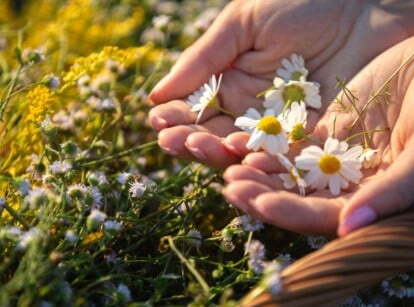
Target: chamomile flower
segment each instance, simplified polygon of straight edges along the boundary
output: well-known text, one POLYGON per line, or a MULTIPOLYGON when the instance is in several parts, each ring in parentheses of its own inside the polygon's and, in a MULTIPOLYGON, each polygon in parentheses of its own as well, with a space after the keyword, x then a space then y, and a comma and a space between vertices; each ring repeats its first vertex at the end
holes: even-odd
POLYGON ((290 56, 290 60, 285 58, 281 60, 281 63, 282 67, 278 69, 277 68, 276 74, 284 80, 286 81, 293 80, 297 81, 302 80, 306 80, 307 74, 308 76, 308 71, 305 67, 305 63, 303 57, 294 53, 290 56))
POLYGON ((287 153, 289 148, 288 141, 285 130, 283 126, 283 121, 281 116, 277 117, 276 116, 273 109, 267 109, 262 117, 259 112, 253 108, 249 108, 244 116, 238 117, 235 122, 235 125, 245 131, 251 134, 250 138, 246 145, 247 148, 257 152, 261 147, 270 153, 270 154, 275 155, 278 153, 287 153))
POLYGON ((306 193, 305 188, 306 190, 306 184, 305 180, 301 177, 297 168, 290 162, 288 158, 281 154, 278 154, 277 157, 280 163, 285 167, 288 172, 289 173, 280 173, 279 176, 283 183, 284 188, 289 189, 291 189, 297 186, 299 190, 299 194, 304 197, 306 193))
POLYGON ((210 107, 220 108, 218 102, 218 97, 217 97, 221 83, 222 78, 222 74, 220 74, 218 80, 216 78, 214 74, 210 79, 208 84, 206 83, 191 95, 188 98, 187 102, 191 107, 191 112, 199 112, 196 119, 196 124, 198 124, 205 110, 210 107))
POLYGON ((287 111, 284 117, 285 127, 289 134, 289 141, 293 142, 301 140, 306 136, 305 129, 307 121, 307 115, 306 106, 303 101, 299 103, 296 102, 292 103, 291 107, 287 111))
POLYGON ((325 189, 328 185, 332 195, 338 195, 341 189, 345 189, 349 186, 349 182, 358 183, 362 176, 360 169, 361 165, 359 158, 362 152, 362 146, 358 145, 348 149, 349 145, 345 142, 329 137, 326 141, 323 149, 315 145, 312 145, 302 150, 301 154, 295 158, 296 167, 309 172, 304 177, 306 184, 311 187, 320 190, 325 189))
POLYGON ((378 149, 365 148, 360 157, 360 162, 361 162, 364 169, 373 168, 377 166, 380 162, 381 160, 378 149))
POLYGON ((279 77, 275 77, 273 82, 275 87, 265 92, 265 100, 263 104, 266 108, 273 108, 276 114, 282 113, 284 111, 290 108, 291 104, 294 102, 299 102, 303 101, 307 106, 315 108, 319 108, 322 106, 321 97, 319 93, 319 86, 315 83, 302 80, 296 81, 295 80, 285 81, 279 77))

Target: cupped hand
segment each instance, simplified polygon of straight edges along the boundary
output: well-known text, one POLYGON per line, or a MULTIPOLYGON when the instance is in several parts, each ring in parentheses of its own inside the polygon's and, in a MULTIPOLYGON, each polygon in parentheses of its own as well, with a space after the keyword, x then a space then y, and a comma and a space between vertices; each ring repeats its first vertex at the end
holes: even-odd
MULTIPOLYGON (((332 235, 345 235, 352 231, 392 214, 406 210, 414 203, 414 122, 412 118, 414 103, 414 37, 401 42, 376 58, 359 73, 346 86, 357 99, 355 103, 360 111, 370 101, 369 105, 359 118, 353 108, 349 107, 349 99, 340 99, 347 107, 345 111, 337 103, 332 103, 316 126, 312 136, 323 141, 335 131, 335 137, 341 139, 361 132, 388 129, 385 131, 372 133, 370 148, 379 149, 381 160, 376 168, 363 171, 363 177, 359 184, 354 184, 337 196, 332 196, 328 190, 316 191, 311 189, 305 197, 301 197, 297 193, 283 189, 278 173, 287 173, 275 158, 263 152, 252 153, 247 155, 242 165, 230 166, 223 175, 228 183, 223 192, 227 199, 242 210, 263 221, 300 233, 332 235), (398 69, 402 63, 407 63, 403 68, 398 69)), ((292 150, 297 154, 302 148, 310 144, 298 143, 292 150)), ((340 92, 338 98, 343 98, 340 92)))
MULTIPOLYGON (((149 115, 149 119, 154 129, 159 131, 159 145, 166 151, 181 158, 198 160, 206 164, 221 168, 240 161, 248 153, 237 145, 244 138, 231 133, 238 130, 234 125, 234 118, 244 113, 248 107, 255 107, 262 103, 256 96, 271 85, 280 61, 295 52, 303 56, 310 73, 309 79, 320 83, 322 99, 326 103, 336 94, 335 77, 349 79, 370 60, 385 49, 408 36, 407 30, 398 15, 401 8, 388 12, 389 8, 379 5, 379 1, 322 0, 317 2, 306 0, 289 1, 271 0, 235 0, 227 5, 206 33, 182 54, 170 73, 158 83, 149 95, 149 101, 157 106, 152 109, 149 115), (220 73, 224 75, 219 95, 221 106, 235 116, 233 117, 214 111, 206 112, 200 125, 194 125, 196 115, 185 102, 187 97, 209 79, 211 75, 220 73)), ((315 113, 313 117, 318 117, 320 113, 315 113)))

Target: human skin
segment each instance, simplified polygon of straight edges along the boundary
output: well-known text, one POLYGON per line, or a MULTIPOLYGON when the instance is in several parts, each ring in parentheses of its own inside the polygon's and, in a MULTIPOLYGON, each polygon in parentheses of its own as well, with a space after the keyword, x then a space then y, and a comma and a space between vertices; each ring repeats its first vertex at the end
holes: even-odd
MULTIPOLYGON (((374 133, 370 144, 371 148, 380 149, 381 161, 377 168, 364 171, 363 179, 335 198, 327 191, 309 191, 305 198, 294 192, 284 190, 277 174, 285 171, 277 162, 275 158, 263 152, 252 153, 246 156, 242 164, 231 166, 224 172, 224 177, 228 183, 223 193, 230 202, 256 218, 299 233, 306 233, 343 236, 376 220, 407 209, 413 204, 414 196, 412 192, 414 179, 414 123, 412 119, 414 100, 414 36, 394 46, 376 58, 352 79, 346 87, 357 97, 356 105, 360 111, 370 98, 372 102, 350 132, 349 128, 357 117, 355 110, 341 111, 337 104, 331 104, 312 132, 312 137, 322 140, 333 134, 333 125, 335 121, 335 137, 341 139, 362 131, 370 131, 387 128, 387 131, 374 133), (370 97, 381 88, 385 88, 388 94, 385 98, 380 91, 378 103, 370 97), (387 87, 383 86, 398 69, 402 63, 407 63, 389 83, 387 87)), ((298 143, 294 149, 296 153, 308 143, 298 143)))
POLYGON ((229 3, 206 33, 183 53, 168 75, 159 82, 149 95, 149 101, 156 106, 150 111, 149 120, 154 129, 159 132, 158 138, 160 147, 170 154, 189 160, 197 160, 205 164, 221 168, 240 162, 249 151, 244 148, 246 134, 238 132, 234 124, 234 118, 244 113, 248 107, 258 106, 263 102, 255 96, 270 86, 281 59, 295 52, 303 56, 310 72, 309 79, 320 83, 323 106, 319 111, 310 112, 307 126, 310 132, 339 89, 335 87, 336 77, 349 80, 369 61, 384 50, 408 37, 413 28, 412 8, 408 1, 336 0, 321 0, 317 1, 301 0, 284 1, 278 0, 237 0, 229 3), (196 115, 185 102, 186 97, 208 80, 211 75, 223 73, 223 80, 219 95, 221 106, 235 116, 224 115, 215 110, 208 110, 200 125, 194 125, 196 115))

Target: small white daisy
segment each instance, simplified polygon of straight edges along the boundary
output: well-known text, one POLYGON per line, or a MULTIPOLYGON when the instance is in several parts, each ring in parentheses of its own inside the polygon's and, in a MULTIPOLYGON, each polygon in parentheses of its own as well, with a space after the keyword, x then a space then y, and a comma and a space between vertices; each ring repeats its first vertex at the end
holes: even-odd
POLYGON ((253 108, 249 108, 244 116, 238 117, 235 122, 235 125, 245 131, 251 134, 250 138, 246 145, 247 148, 257 152, 261 147, 270 153, 270 154, 275 155, 278 153, 287 153, 289 149, 287 136, 283 125, 284 123, 281 116, 277 117, 272 109, 267 109, 262 117, 258 111, 253 108))
POLYGON ((92 209, 88 217, 87 218, 86 223, 89 230, 94 230, 98 228, 103 222, 107 217, 107 215, 103 212, 97 209, 92 209))
POLYGON ((295 158, 296 168, 309 171, 304 178, 307 185, 313 188, 320 190, 324 189, 329 185, 330 192, 334 195, 338 195, 341 189, 345 189, 349 186, 349 182, 358 183, 362 176, 360 169, 361 165, 359 158, 362 152, 362 146, 355 146, 349 149, 346 142, 329 137, 326 141, 323 149, 317 146, 313 145, 303 149, 300 155, 295 158))
POLYGON ((144 193, 147 187, 146 185, 136 180, 130 184, 129 192, 131 196, 131 197, 138 198, 144 195, 144 193))
POLYGON ((202 240, 202 236, 199 230, 195 229, 190 229, 187 234, 186 236, 189 240, 189 241, 193 246, 198 247, 201 245, 202 240))
POLYGON ((280 78, 276 77, 273 82, 275 87, 265 92, 265 100, 263 104, 266 108, 273 108, 276 114, 279 114, 290 108, 291 104, 294 102, 299 102, 303 101, 307 106, 315 108, 320 108, 322 105, 321 97, 319 93, 319 86, 315 83, 301 80, 297 81, 293 80, 287 81, 287 82, 280 78))
POLYGON ((105 230, 109 231, 110 232, 120 232, 122 228, 122 227, 121 223, 117 221, 108 220, 106 221, 105 221, 103 225, 105 230))
POLYGON ((306 106, 303 101, 299 103, 296 102, 292 103, 291 107, 286 112, 283 118, 284 122, 284 126, 289 134, 289 141, 292 142, 301 140, 306 136, 305 129, 307 122, 307 115, 306 106))
POLYGON ((276 74, 280 77, 286 81, 293 80, 297 81, 301 80, 305 81, 308 74, 308 70, 305 67, 305 63, 303 57, 294 53, 290 56, 290 60, 285 58, 281 60, 281 63, 282 67, 278 69, 277 68, 276 74))
POLYGON ((240 221, 242 229, 246 232, 252 232, 259 231, 264 228, 264 226, 262 222, 256 219, 254 219, 249 215, 242 215, 244 216, 240 216, 240 221))
POLYGON ((381 156, 380 158, 379 150, 377 149, 365 148, 360 157, 360 162, 361 162, 364 169, 373 168, 377 166, 381 161, 381 156))
POLYGON ((328 243, 328 239, 324 236, 311 235, 307 236, 307 241, 310 247, 314 249, 320 249, 325 245, 328 243))
POLYGON ((65 174, 72 169, 72 164, 67 161, 54 161, 49 167, 50 171, 55 174, 59 174, 63 175, 65 174))
POLYGON ((282 291, 283 285, 282 281, 281 274, 283 268, 279 263, 275 261, 270 261, 272 262, 267 262, 264 268, 263 273, 263 278, 261 282, 261 285, 270 292, 273 296, 277 296, 282 291))
POLYGON ((29 231, 22 232, 22 234, 20 235, 18 243, 16 245, 16 249, 20 251, 24 251, 29 244, 36 238, 40 235, 40 231, 37 228, 33 227, 28 230, 29 231))
POLYGON ((198 124, 206 108, 212 107, 219 108, 218 97, 217 97, 221 83, 222 78, 222 74, 220 74, 218 80, 216 78, 214 74, 210 79, 208 84, 206 83, 191 95, 188 98, 187 102, 191 107, 191 112, 199 112, 196 119, 196 124, 198 124))
POLYGON ((171 19, 171 17, 167 15, 161 15, 153 17, 152 22, 154 27, 161 31, 163 31, 167 30, 168 24, 170 23, 171 19))
POLYGON ((285 167, 288 172, 289 173, 280 173, 279 176, 283 182, 283 186, 287 189, 291 189, 295 187, 296 186, 298 186, 300 196, 305 196, 306 192, 305 190, 306 188, 306 183, 304 179, 300 176, 299 172, 296 167, 292 164, 288 158, 281 154, 278 154, 277 156, 280 163, 285 167))
POLYGON ((126 284, 120 283, 117 288, 117 293, 122 296, 124 301, 126 302, 130 302, 132 299, 131 293, 130 290, 126 284))

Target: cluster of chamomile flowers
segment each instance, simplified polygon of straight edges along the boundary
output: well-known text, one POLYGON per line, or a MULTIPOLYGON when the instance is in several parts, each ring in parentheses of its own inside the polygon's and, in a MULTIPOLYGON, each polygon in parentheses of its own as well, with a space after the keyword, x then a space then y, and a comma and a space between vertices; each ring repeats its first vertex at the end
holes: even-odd
MULTIPOLYGON (((242 130, 251 135, 246 145, 249 150, 256 151, 263 150, 276 157, 287 172, 279 174, 285 188, 292 189, 296 187, 303 197, 306 193, 306 189, 324 190, 328 187, 332 195, 338 195, 342 189, 347 189, 350 183, 358 183, 362 177, 361 168, 375 167, 379 161, 378 150, 366 148, 360 145, 349 145, 346 141, 342 141, 332 137, 328 137, 321 148, 321 143, 308 136, 305 132, 307 121, 308 109, 318 109, 322 107, 322 103, 318 83, 307 80, 308 73, 304 60, 300 55, 292 54, 289 59, 285 58, 281 60, 281 67, 277 69, 276 76, 273 81, 273 86, 259 94, 258 97, 263 97, 262 109, 248 108, 243 116, 237 117, 234 124, 242 130), (303 149, 300 154, 294 157, 294 163, 289 157, 290 144, 301 141, 305 139, 312 141, 314 144, 303 149)), ((218 95, 222 78, 222 74, 217 78, 213 75, 209 81, 188 97, 187 102, 193 112, 199 112, 196 119, 196 123, 200 123, 204 110, 213 107, 228 114, 230 113, 219 106, 218 95)))

